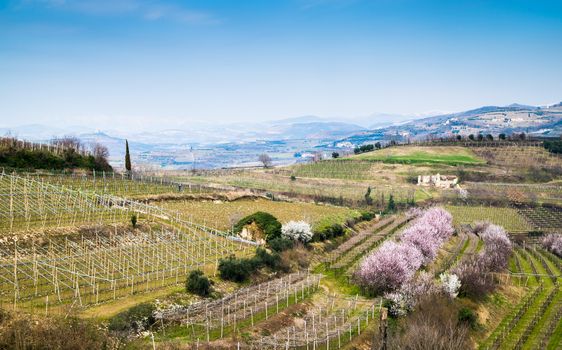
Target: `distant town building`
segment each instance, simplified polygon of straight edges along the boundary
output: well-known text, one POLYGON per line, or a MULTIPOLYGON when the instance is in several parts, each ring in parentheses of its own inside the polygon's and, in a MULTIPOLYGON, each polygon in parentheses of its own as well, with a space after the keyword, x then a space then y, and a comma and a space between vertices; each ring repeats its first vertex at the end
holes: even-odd
POLYGON ((418 186, 432 186, 442 188, 451 188, 455 187, 458 183, 458 177, 451 175, 443 175, 438 174, 434 175, 418 175, 418 186))

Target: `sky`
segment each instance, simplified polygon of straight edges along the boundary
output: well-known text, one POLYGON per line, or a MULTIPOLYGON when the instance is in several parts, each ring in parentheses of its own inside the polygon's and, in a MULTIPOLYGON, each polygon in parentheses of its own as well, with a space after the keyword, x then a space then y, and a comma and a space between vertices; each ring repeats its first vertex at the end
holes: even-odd
POLYGON ((33 123, 145 129, 185 127, 194 122, 223 123, 234 121, 258 121, 310 115, 342 119, 368 116, 379 112, 412 115, 459 111, 486 105, 504 105, 515 103, 542 105, 562 101, 562 1, 520 0, 505 1, 459 0, 451 1, 415 0, 270 0, 250 1, 236 0, 0 0, 0 127, 33 123))

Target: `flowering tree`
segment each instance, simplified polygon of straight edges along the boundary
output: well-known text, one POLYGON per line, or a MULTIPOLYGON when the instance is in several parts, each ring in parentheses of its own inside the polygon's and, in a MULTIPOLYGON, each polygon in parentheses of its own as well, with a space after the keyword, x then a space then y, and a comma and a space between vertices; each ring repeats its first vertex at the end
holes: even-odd
POLYGON ((541 243, 543 247, 547 250, 560 257, 562 257, 562 235, 560 234, 549 234, 542 239, 541 243))
POLYGON ((419 220, 419 224, 427 226, 433 229, 433 234, 442 242, 450 237, 454 231, 453 224, 453 219, 451 214, 445 210, 439 207, 435 207, 426 211, 423 215, 419 220))
POLYGON ((462 294, 476 297, 480 297, 485 295, 489 292, 493 290, 494 286, 493 280, 487 275, 487 264, 478 256, 474 256, 461 262, 451 271, 460 278, 461 284, 460 291, 462 294))
POLYGON ((434 259, 437 253, 437 251, 441 243, 433 234, 431 228, 426 225, 422 225, 418 223, 406 229, 401 236, 401 242, 412 245, 419 250, 423 257, 422 265, 426 265, 434 259))
POLYGON ((486 245, 482 257, 486 263, 489 271, 499 271, 504 269, 507 267, 508 261, 512 251, 512 245, 505 230, 501 227, 496 225, 489 225, 480 235, 486 245))
POLYGON ((494 281, 489 275, 490 272, 496 272, 506 268, 512 251, 512 245, 507 234, 503 228, 489 223, 481 228, 480 236, 484 242, 484 248, 482 252, 476 256, 461 262, 457 266, 453 271, 461 280, 461 286, 460 291, 465 294, 479 297, 484 295, 489 292, 494 288, 494 281))
POLYGON ((313 238, 313 233, 310 226, 307 222, 303 221, 290 221, 283 225, 281 229, 282 236, 295 241, 300 241, 304 243, 308 242, 313 238))
POLYGON ((364 259, 359 268, 355 274, 355 279, 363 286, 376 293, 391 291, 400 287, 406 282, 411 279, 415 272, 421 265, 423 257, 419 251, 411 245, 397 243, 393 241, 388 241, 381 245, 379 249, 364 259))
MULTIPOLYGON (((452 218, 450 214, 441 208, 433 208, 424 212, 402 235, 399 243, 391 241, 385 243, 375 252, 363 260, 355 274, 355 278, 358 283, 376 293, 394 291, 400 288, 411 279, 417 270, 434 259, 441 244, 453 233, 452 218)), ((395 297, 397 303, 399 298, 395 297)))
POLYGON ((442 286, 443 290, 449 297, 454 298, 458 295, 460 287, 461 287, 461 282, 458 276, 454 274, 445 273, 441 273, 443 274, 440 274, 440 279, 442 286))
POLYGON ((416 304, 423 298, 437 293, 438 291, 434 282, 432 275, 426 272, 422 272, 418 274, 411 280, 402 285, 402 286, 397 292, 388 293, 384 296, 387 301, 390 313, 395 316, 402 316, 413 310, 416 304))
POLYGON ((423 213, 414 223, 414 224, 404 231, 400 239, 407 244, 411 244, 420 250, 424 258, 423 265, 427 265, 429 262, 433 261, 439 248, 443 243, 447 239, 451 236, 454 230, 452 224, 452 216, 446 211, 440 208, 431 208, 423 213))

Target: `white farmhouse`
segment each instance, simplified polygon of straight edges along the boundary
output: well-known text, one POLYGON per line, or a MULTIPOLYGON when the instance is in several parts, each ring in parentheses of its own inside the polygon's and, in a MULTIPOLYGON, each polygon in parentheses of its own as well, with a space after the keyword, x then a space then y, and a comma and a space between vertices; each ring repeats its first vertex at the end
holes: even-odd
POLYGON ((418 186, 432 186, 440 188, 453 188, 458 184, 458 180, 457 176, 449 175, 443 175, 438 174, 434 175, 418 175, 418 186))

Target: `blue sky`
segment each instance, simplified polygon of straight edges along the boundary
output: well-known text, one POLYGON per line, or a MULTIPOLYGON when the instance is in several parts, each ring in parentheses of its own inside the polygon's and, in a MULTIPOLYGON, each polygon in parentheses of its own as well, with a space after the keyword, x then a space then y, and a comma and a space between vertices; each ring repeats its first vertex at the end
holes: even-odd
POLYGON ((30 123, 61 123, 88 124, 98 128, 123 127, 133 120, 136 128, 171 128, 187 121, 220 122, 275 119, 305 115, 339 118, 366 116, 376 112, 414 114, 435 111, 457 111, 484 105, 513 103, 544 104, 562 101, 562 1, 509 1, 309 0, 263 1, 203 0, 0 0, 0 126, 30 123))

